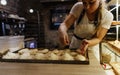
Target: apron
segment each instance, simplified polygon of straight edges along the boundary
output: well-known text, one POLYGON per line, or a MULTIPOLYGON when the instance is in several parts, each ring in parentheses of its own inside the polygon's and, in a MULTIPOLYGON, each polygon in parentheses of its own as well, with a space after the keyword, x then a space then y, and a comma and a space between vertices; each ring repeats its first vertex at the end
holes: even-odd
MULTIPOLYGON (((78 25, 75 27, 79 29, 74 29, 74 31, 75 35, 72 37, 71 42, 69 46, 70 49, 78 49, 79 48, 81 44, 83 39, 80 39, 75 36, 76 35, 81 38, 91 39, 95 34, 94 33, 94 28, 95 30, 94 24, 90 24, 86 16, 86 14, 83 18, 83 21, 82 19, 80 25, 78 25), (84 24, 86 25, 81 25, 84 24), (83 37, 80 37, 81 36, 83 37)), ((98 60, 99 62, 100 60, 99 48, 99 44, 96 45, 91 47, 88 47, 88 50, 92 50, 95 56, 98 60)))
MULTIPOLYGON (((79 48, 82 42, 82 40, 77 39, 74 35, 71 40, 71 42, 69 46, 70 49, 75 49, 79 48)), ((88 50, 91 50, 96 58, 97 58, 98 61, 100 61, 100 55, 99 44, 96 44, 96 45, 89 47, 88 46, 88 50)))

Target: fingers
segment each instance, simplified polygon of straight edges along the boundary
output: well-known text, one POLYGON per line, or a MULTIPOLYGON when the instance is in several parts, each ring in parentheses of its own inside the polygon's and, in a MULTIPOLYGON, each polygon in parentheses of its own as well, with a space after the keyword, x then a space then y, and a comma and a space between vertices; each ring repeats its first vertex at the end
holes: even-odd
POLYGON ((69 39, 67 35, 65 36, 64 37, 64 43, 62 44, 66 45, 69 45, 69 39))
POLYGON ((67 34, 65 37, 65 41, 66 45, 69 45, 69 38, 67 34))
POLYGON ((84 56, 85 55, 85 51, 83 51, 79 49, 77 49, 76 52, 77 52, 84 56))
POLYGON ((79 49, 76 51, 83 55, 85 55, 86 51, 88 47, 88 42, 85 41, 87 40, 83 40, 81 44, 79 49))
POLYGON ((69 45, 69 39, 68 35, 64 33, 64 34, 59 36, 60 42, 61 42, 63 46, 69 45))

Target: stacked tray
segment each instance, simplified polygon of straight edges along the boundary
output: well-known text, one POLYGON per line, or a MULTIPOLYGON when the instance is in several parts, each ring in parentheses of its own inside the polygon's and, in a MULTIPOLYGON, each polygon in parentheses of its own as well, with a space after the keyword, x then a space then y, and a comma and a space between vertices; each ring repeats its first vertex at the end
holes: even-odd
POLYGON ((120 53, 120 42, 116 40, 114 41, 109 41, 107 42, 109 46, 113 48, 115 52, 116 51, 119 55, 120 53))

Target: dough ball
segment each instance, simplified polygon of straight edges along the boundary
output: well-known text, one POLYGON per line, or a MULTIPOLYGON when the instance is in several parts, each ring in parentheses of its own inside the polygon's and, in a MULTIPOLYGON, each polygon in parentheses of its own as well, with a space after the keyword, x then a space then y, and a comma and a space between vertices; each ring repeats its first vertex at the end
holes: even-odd
POLYGON ((65 52, 70 53, 72 51, 69 49, 65 49, 65 52))
POLYGON ((38 49, 31 49, 30 52, 31 55, 34 55, 38 53, 38 49))
POLYGON ((79 53, 75 52, 72 52, 70 54, 73 56, 75 56, 79 53))
POLYGON ((52 53, 58 54, 60 52, 58 51, 60 50, 56 49, 52 51, 54 52, 52 53))
POLYGON ((55 55, 57 54, 51 53, 50 54, 48 59, 51 60, 59 60, 59 56, 55 55))
POLYGON ((64 54, 64 50, 59 50, 59 53, 57 53, 58 56, 62 56, 64 54))
POLYGON ((80 54, 75 57, 76 60, 85 61, 86 59, 86 57, 80 54))
POLYGON ((1 58, 6 59, 19 59, 20 56, 18 55, 20 54, 9 52, 1 58))
POLYGON ((22 53, 24 54, 20 55, 20 59, 33 59, 33 57, 34 56, 30 55, 30 53, 22 53))
POLYGON ((40 53, 45 53, 49 52, 49 49, 42 49, 44 50, 39 50, 40 53))
POLYGON ((27 53, 29 53, 30 50, 26 48, 24 49, 23 49, 17 52, 20 54, 27 53))
POLYGON ((62 57, 61 59, 64 60, 74 60, 74 59, 70 54, 66 52, 62 57))
POLYGON ((47 58, 45 58, 45 54, 42 53, 38 53, 35 55, 35 59, 39 59, 44 60, 47 58))

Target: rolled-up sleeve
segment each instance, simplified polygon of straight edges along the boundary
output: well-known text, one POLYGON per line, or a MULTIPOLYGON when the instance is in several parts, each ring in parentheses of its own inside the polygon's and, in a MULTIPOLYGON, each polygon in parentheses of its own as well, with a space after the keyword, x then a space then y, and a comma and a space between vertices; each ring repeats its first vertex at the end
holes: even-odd
POLYGON ((83 9, 83 5, 82 2, 76 2, 78 3, 74 4, 70 11, 70 15, 71 14, 75 17, 77 18, 80 14, 83 9))
POLYGON ((101 22, 103 28, 110 29, 112 21, 113 21, 113 14, 111 12, 107 11, 104 15, 101 22))

